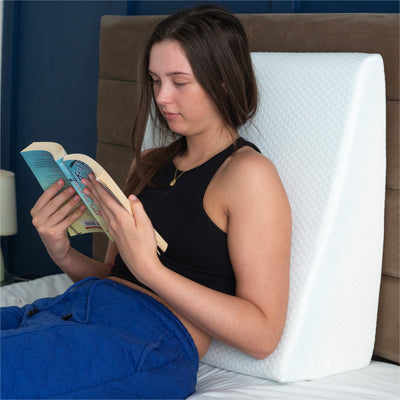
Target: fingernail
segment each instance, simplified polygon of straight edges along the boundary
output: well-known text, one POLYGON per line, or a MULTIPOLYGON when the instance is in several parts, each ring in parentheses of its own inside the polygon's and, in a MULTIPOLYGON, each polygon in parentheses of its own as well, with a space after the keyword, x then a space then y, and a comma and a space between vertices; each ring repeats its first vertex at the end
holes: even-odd
POLYGON ((74 193, 74 189, 75 188, 71 187, 68 189, 68 193, 70 194, 74 193))
POLYGON ((135 195, 131 194, 129 196, 129 200, 136 200, 137 198, 135 195))
POLYGON ((57 182, 57 183, 59 186, 63 186, 64 185, 64 181, 61 179, 60 178, 57 182))
POLYGON ((78 201, 80 199, 79 195, 75 195, 73 199, 74 201, 78 201))

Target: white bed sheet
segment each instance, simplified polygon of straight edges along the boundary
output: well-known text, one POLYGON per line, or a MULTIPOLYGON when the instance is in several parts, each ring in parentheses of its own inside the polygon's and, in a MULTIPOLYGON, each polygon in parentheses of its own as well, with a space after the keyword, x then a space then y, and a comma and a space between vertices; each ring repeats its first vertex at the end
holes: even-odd
POLYGON ((282 384, 270 380, 243 375, 213 367, 201 362, 198 375, 197 392, 188 398, 190 400, 207 400, 218 399, 241 400, 279 400, 390 400, 400 400, 400 367, 395 365, 382 362, 372 361, 369 367, 317 380, 282 384))
MULTIPOLYGON (((373 361, 368 367, 358 370, 316 380, 284 384, 269 380, 236 373, 211 366, 204 363, 200 363, 196 393, 189 397, 189 400, 207 400, 218 399, 241 400, 276 400, 375 400, 400 400, 400 367, 387 363, 373 361)), ((0 288, 0 306, 7 306, 14 305, 19 306, 33 302, 36 298, 55 296, 66 290, 73 282, 64 274, 58 274, 26 282, 4 286, 0 288)))

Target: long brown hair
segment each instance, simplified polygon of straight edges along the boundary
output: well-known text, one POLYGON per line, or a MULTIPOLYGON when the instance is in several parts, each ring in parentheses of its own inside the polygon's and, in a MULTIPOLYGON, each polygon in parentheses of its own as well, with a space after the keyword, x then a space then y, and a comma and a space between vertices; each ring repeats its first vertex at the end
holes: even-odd
POLYGON ((219 112, 223 121, 227 126, 236 130, 247 122, 255 113, 257 106, 257 88, 251 61, 247 38, 244 30, 240 22, 233 14, 222 8, 215 6, 202 6, 190 9, 185 9, 165 19, 158 24, 147 42, 141 68, 141 87, 139 107, 132 134, 132 141, 136 164, 134 169, 128 178, 126 186, 126 192, 138 194, 150 181, 165 162, 186 147, 186 139, 172 132, 155 104, 151 81, 148 72, 150 53, 153 45, 162 41, 171 40, 178 42, 184 51, 193 71, 194 76, 207 93, 219 112), (141 152, 147 121, 150 115, 155 130, 161 137, 161 147, 157 148, 143 156, 141 152), (171 139, 177 139, 167 146, 164 144, 171 139))

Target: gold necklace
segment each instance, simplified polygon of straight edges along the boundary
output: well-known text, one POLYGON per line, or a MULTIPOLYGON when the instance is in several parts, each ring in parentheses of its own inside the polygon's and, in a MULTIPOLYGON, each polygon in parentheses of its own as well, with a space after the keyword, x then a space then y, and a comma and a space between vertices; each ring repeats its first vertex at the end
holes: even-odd
POLYGON ((178 178, 182 176, 186 171, 181 171, 181 172, 177 177, 177 173, 178 169, 176 168, 175 167, 175 171, 174 178, 171 180, 170 185, 170 186, 174 186, 178 178))
MULTIPOLYGON (((213 157, 213 154, 212 156, 208 156, 204 158, 203 158, 194 164, 188 169, 184 170, 179 173, 179 175, 176 173, 178 173, 178 169, 176 166, 175 169, 174 178, 171 180, 170 185, 170 186, 174 186, 178 178, 179 178, 186 172, 194 168, 198 165, 200 164, 207 159, 213 157)), ((217 154, 216 152, 214 155, 217 154)))
POLYGON ((175 169, 174 178, 171 180, 169 184, 171 187, 175 185, 176 181, 186 172, 194 168, 199 165, 204 161, 210 159, 223 150, 219 150, 217 151, 211 155, 207 155, 207 156, 201 159, 190 167, 191 168, 181 171, 178 175, 178 169, 176 166, 175 169))

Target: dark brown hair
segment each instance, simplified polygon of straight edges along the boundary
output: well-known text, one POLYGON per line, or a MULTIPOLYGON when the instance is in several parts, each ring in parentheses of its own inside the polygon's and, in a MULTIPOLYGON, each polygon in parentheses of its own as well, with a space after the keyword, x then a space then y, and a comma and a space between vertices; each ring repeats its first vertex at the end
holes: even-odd
POLYGON ((151 81, 148 70, 151 48, 156 43, 171 40, 178 42, 184 51, 197 80, 207 93, 219 112, 220 116, 227 127, 236 130, 247 122, 255 113, 257 106, 257 89, 246 34, 240 22, 233 14, 222 8, 215 6, 202 6, 190 9, 185 9, 165 19, 158 24, 147 42, 141 69, 141 89, 139 107, 132 135, 132 140, 136 163, 135 168, 128 178, 126 192, 138 194, 149 182, 165 162, 186 147, 186 139, 173 133, 155 104, 151 81), (142 156, 141 151, 147 120, 151 116, 154 128, 161 137, 164 145, 142 156), (171 139, 177 139, 167 146, 164 144, 171 139))

